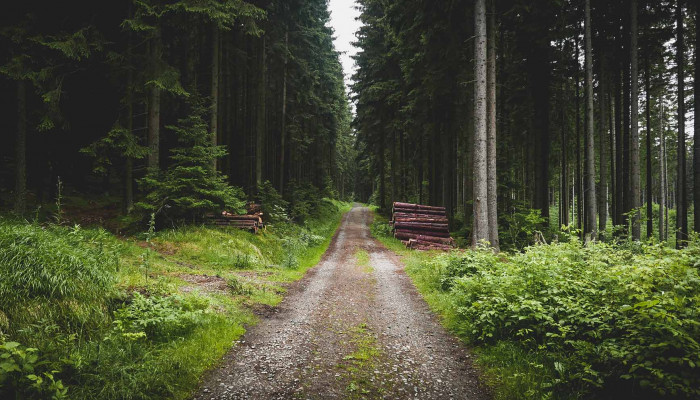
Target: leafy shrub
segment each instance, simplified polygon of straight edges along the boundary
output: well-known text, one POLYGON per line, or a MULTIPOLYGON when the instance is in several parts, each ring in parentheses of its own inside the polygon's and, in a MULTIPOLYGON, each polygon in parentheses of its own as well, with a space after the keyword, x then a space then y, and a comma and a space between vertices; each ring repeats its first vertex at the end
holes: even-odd
POLYGON ((688 252, 678 252, 659 246, 646 246, 639 252, 600 243, 584 247, 575 240, 567 243, 530 247, 525 252, 500 261, 482 252, 443 256, 434 262, 442 266, 444 279, 454 300, 461 333, 473 343, 494 347, 503 341, 515 343, 526 351, 535 352, 547 360, 545 367, 553 373, 541 389, 549 395, 575 392, 588 397, 619 390, 631 397, 651 390, 656 397, 697 398, 700 394, 700 276, 693 257, 687 254, 698 251, 695 243, 688 252))
POLYGON ((180 146, 171 150, 171 164, 166 171, 152 171, 139 182, 147 193, 145 199, 136 205, 147 215, 156 213, 171 222, 198 222, 208 212, 215 212, 225 209, 232 212, 243 212, 245 203, 243 190, 228 184, 225 176, 211 166, 227 153, 224 146, 213 146, 207 123, 203 120, 204 110, 199 100, 194 99, 191 106, 191 111, 188 117, 178 120, 178 126, 167 126, 169 130, 173 131, 178 140, 180 146))
POLYGON ((290 215, 292 219, 298 222, 302 222, 317 214, 323 200, 321 193, 316 187, 309 183, 299 183, 293 182, 289 184, 289 191, 290 215))
POLYGON ((517 207, 514 211, 502 216, 503 221, 500 225, 500 244, 502 248, 519 250, 536 243, 536 234, 541 233, 545 220, 542 216, 540 210, 538 210, 522 207, 517 207))
POLYGON ((61 371, 48 369, 47 362, 40 359, 38 349, 24 346, 17 342, 7 341, 0 335, 0 398, 43 398, 62 399, 67 398, 67 389, 60 380, 55 379, 54 375, 61 371))
POLYGON ((114 312, 114 326, 112 334, 119 334, 137 338, 142 337, 152 341, 161 342, 169 341, 174 338, 181 337, 192 331, 201 321, 203 315, 208 306, 208 302, 195 296, 183 297, 178 295, 159 297, 145 297, 136 291, 130 304, 114 312))
POLYGON ((288 211, 287 210, 289 205, 276 190, 269 181, 265 181, 258 189, 258 198, 262 207, 263 217, 267 220, 273 222, 284 222, 289 221, 288 211))

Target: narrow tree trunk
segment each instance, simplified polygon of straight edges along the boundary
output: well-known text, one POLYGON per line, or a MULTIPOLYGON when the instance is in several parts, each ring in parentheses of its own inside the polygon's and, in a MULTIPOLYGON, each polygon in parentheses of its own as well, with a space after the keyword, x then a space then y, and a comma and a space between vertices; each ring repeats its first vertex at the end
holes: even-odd
POLYGON ((488 174, 487 190, 489 241, 492 247, 498 251, 499 247, 497 205, 497 152, 496 142, 497 140, 496 91, 496 5, 495 0, 490 0, 489 3, 490 8, 488 24, 487 53, 487 152, 487 176, 488 174))
POLYGON ((624 210, 624 193, 625 189, 624 185, 623 150, 623 137, 624 133, 623 124, 623 116, 625 109, 622 94, 621 69, 625 63, 621 61, 619 70, 617 71, 615 89, 615 102, 614 106, 615 110, 615 179, 616 185, 614 202, 616 206, 615 220, 614 224, 618 226, 624 225, 624 220, 623 216, 624 210))
POLYGON ((585 5, 585 51, 586 85, 586 115, 587 121, 585 143, 585 189, 585 232, 586 240, 593 240, 597 239, 596 212, 595 164, 594 124, 593 109, 593 84, 591 30, 590 0, 586 0, 585 5))
MULTIPOLYGON (((220 59, 219 55, 220 51, 219 29, 215 22, 212 25, 212 45, 211 86, 211 103, 210 128, 212 145, 217 147, 218 141, 219 87, 219 81, 220 59)), ((212 169, 216 171, 217 165, 217 161, 215 158, 212 162, 212 169)))
POLYGON ((26 138, 27 132, 26 109, 26 84, 24 80, 18 80, 17 83, 17 128, 15 148, 15 187, 14 212, 18 215, 24 215, 26 208, 26 138))
POLYGON ((575 206, 576 213, 577 227, 583 234, 583 215, 582 208, 584 199, 583 197, 582 182, 581 163, 580 120, 580 84, 579 59, 579 51, 578 36, 575 37, 575 61, 576 65, 575 80, 575 100, 576 122, 575 130, 576 138, 576 148, 575 152, 576 156, 575 180, 576 208, 575 206))
MULTIPOLYGON (((148 92, 148 142, 149 151, 147 165, 149 172, 157 172, 160 167, 159 157, 160 153, 160 108, 161 96, 160 89, 155 85, 151 85, 148 92)), ((158 27, 155 36, 151 39, 150 48, 150 59, 152 71, 152 78, 156 78, 159 72, 157 69, 162 55, 160 31, 158 27)))
POLYGON ((386 190, 385 167, 385 135, 383 131, 380 134, 379 157, 378 157, 380 177, 379 200, 379 207, 381 211, 386 211, 386 190))
MULTIPOLYGON (((561 114, 561 184, 560 215, 560 226, 569 226, 570 222, 569 217, 569 194, 568 179, 569 175, 568 160, 568 141, 566 133, 567 129, 566 107, 562 107, 561 114)), ((562 101, 562 105, 566 105, 566 86, 563 86, 562 91, 564 101, 562 101)))
POLYGON ((695 21, 696 35, 695 58, 694 91, 694 134, 693 157, 693 177, 694 187, 693 191, 694 211, 693 228, 695 232, 700 232, 700 119, 696 113, 700 108, 700 102, 698 99, 700 96, 700 83, 699 79, 700 73, 700 63, 698 55, 698 48, 700 48, 700 18, 697 17, 700 15, 700 6, 696 6, 696 17, 695 21))
POLYGON ((687 205, 686 151, 685 124, 685 99, 684 80, 685 76, 684 69, 685 64, 684 49, 684 34, 682 0, 677 0, 676 18, 677 26, 677 66, 678 88, 678 135, 677 158, 676 202, 677 206, 676 233, 676 248, 685 247, 688 236, 687 205))
MULTIPOLYGON (((127 56, 128 62, 126 96, 126 127, 128 135, 133 135, 133 119, 134 101, 133 97, 134 91, 134 83, 132 63, 131 44, 131 37, 127 56)), ((128 215, 133 210, 133 158, 127 155, 125 159, 124 182, 124 191, 123 212, 128 215)))
POLYGON ((256 146, 255 151, 255 176, 256 192, 262 184, 263 152, 264 138, 266 134, 266 50, 266 36, 263 36, 261 42, 262 46, 261 51, 261 65, 260 76, 258 84, 258 105, 256 146))
POLYGON ((284 65, 283 70, 282 100, 281 123, 280 148, 279 194, 282 195, 284 191, 285 177, 285 158, 286 136, 286 125, 287 103, 287 82, 288 60, 288 43, 289 37, 288 26, 285 30, 284 65))
POLYGON ((661 96, 661 109, 659 121, 660 151, 659 161, 660 167, 660 184, 659 207, 659 241, 662 242, 667 239, 666 221, 667 195, 667 182, 666 159, 666 145, 664 127, 664 110, 663 99, 661 96))
POLYGON ((638 99, 639 95, 638 74, 638 26, 637 15, 638 13, 637 0, 631 0, 630 5, 631 24, 630 47, 631 77, 631 125, 630 146, 630 154, 629 152, 631 173, 630 180, 630 210, 633 211, 632 228, 632 239, 637 241, 641 239, 641 213, 640 160, 639 137, 639 103, 638 99))
POLYGON ((601 64, 601 72, 599 98, 600 113, 599 134, 600 184, 600 191, 598 194, 599 232, 605 231, 607 225, 608 207, 608 187, 607 177, 608 171, 606 151, 607 125, 607 114, 606 91, 607 86, 606 73, 606 65, 604 61, 601 64))
POLYGON ((487 145, 488 136, 487 127, 487 45, 485 0, 475 0, 475 98, 474 167, 474 209, 473 246, 477 246, 480 242, 489 240, 488 198, 487 145))
POLYGON ((651 238, 653 235, 653 204, 652 199, 653 195, 652 190, 652 140, 651 117, 651 105, 650 84, 648 50, 645 54, 645 85, 646 107, 646 128, 647 132, 646 143, 646 200, 647 228, 647 238, 651 238))
POLYGON ((616 115, 615 102, 612 93, 608 93, 609 97, 610 112, 608 124, 610 133, 609 138, 610 176, 610 200, 611 216, 613 225, 616 225, 616 201, 615 201, 617 193, 616 182, 616 173, 617 169, 615 152, 616 146, 616 129, 615 122, 616 115))

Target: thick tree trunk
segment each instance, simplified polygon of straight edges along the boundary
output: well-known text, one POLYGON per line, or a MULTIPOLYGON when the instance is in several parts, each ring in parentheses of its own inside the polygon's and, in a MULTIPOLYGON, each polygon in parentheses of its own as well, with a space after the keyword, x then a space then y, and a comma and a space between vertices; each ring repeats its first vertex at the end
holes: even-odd
POLYGON ((474 118, 475 122, 474 143, 474 209, 473 242, 474 247, 483 241, 489 241, 488 197, 487 146, 488 148, 487 117, 487 45, 485 0, 475 0, 475 113, 474 118))
POLYGON ((488 24, 487 53, 487 117, 488 121, 487 126, 487 168, 488 182, 487 182, 489 241, 492 247, 497 250, 499 249, 498 225, 497 202, 497 150, 496 143, 497 139, 496 92, 496 6, 495 0, 489 0, 490 10, 488 24))
POLYGON ((17 128, 15 148, 15 183, 14 212, 18 215, 24 215, 26 208, 26 172, 27 168, 26 163, 26 138, 27 132, 26 109, 26 84, 24 80, 17 80, 17 128))
POLYGON ((639 95, 638 74, 638 23, 637 19, 638 11, 637 0, 631 0, 630 5, 631 24, 630 47, 631 77, 631 121, 630 148, 630 202, 629 207, 633 214, 631 234, 633 240, 641 240, 641 213, 640 160, 639 137, 639 112, 638 107, 639 103, 638 99, 639 95))
POLYGON ((586 0, 585 5, 585 57, 586 79, 586 115, 587 121, 585 143, 585 194, 585 232, 586 240, 595 240, 597 237, 596 214, 595 160, 594 128, 593 105, 593 81, 592 58, 590 0, 586 0))
MULTIPOLYGON (((219 81, 220 59, 219 53, 220 45, 220 35, 218 26, 214 23, 212 25, 212 50, 211 81, 210 129, 212 146, 218 146, 218 127, 219 105, 219 81)), ((212 162, 212 169, 216 171, 217 165, 217 161, 215 158, 212 162)))
POLYGON ((676 199, 677 208, 676 231, 676 248, 685 247, 688 236, 687 203, 686 151, 685 124, 685 98, 684 81, 685 77, 684 68, 685 64, 684 49, 684 33, 682 4, 682 0, 677 0, 676 18, 677 26, 677 55, 678 101, 678 131, 677 164, 676 199))
POLYGON ((698 55, 698 49, 700 46, 700 18, 697 17, 700 15, 700 6, 696 5, 696 17, 695 21, 696 35, 695 58, 694 89, 694 134, 693 157, 693 178, 694 186, 693 190, 694 212, 693 228, 695 232, 700 232, 700 119, 696 113, 700 108, 700 102, 698 99, 700 96, 700 82, 698 79, 700 75, 700 63, 698 55))
MULTIPOLYGON (((151 85, 148 92, 148 136, 147 140, 149 151, 147 165, 149 172, 157 172, 160 167, 159 157, 160 155, 160 111, 161 93, 159 88, 155 85, 151 85)), ((158 29, 156 35, 151 39, 150 48, 150 59, 153 77, 156 78, 159 72, 157 70, 162 55, 160 31, 158 29)))

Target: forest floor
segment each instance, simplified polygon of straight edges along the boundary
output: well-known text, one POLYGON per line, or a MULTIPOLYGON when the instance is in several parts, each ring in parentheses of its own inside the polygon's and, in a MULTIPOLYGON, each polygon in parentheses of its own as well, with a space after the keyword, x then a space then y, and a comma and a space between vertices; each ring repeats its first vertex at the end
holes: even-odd
POLYGON ((280 306, 268 309, 260 323, 250 328, 225 357, 221 367, 208 374, 195 397, 199 399, 379 398, 396 399, 416 398, 425 399, 485 399, 490 397, 478 381, 469 351, 455 338, 445 331, 404 272, 399 257, 370 236, 371 211, 365 207, 354 207, 344 218, 321 262, 300 281, 292 285, 280 306))

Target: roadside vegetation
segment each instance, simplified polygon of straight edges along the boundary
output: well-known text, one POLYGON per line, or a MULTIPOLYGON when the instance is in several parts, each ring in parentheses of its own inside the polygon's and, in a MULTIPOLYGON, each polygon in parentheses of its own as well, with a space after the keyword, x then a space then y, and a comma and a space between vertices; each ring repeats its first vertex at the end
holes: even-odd
POLYGON ((321 198, 297 206, 295 219, 280 214, 268 228, 257 235, 230 228, 216 228, 198 225, 156 231, 153 223, 142 233, 127 237, 118 237, 100 228, 84 228, 78 225, 30 222, 0 217, 0 397, 95 399, 187 398, 196 386, 203 372, 213 367, 244 332, 246 326, 257 322, 255 311, 278 304, 284 294, 286 284, 299 279, 320 259, 350 204, 321 198))
POLYGON ((488 385, 492 387, 498 399, 677 398, 690 399, 700 396, 700 243, 696 237, 684 250, 674 250, 662 244, 621 241, 599 242, 584 246, 575 235, 560 235, 557 241, 549 244, 529 245, 520 251, 496 253, 488 249, 442 253, 409 251, 388 234, 386 221, 379 217, 372 227, 373 234, 388 247, 402 255, 409 275, 433 310, 440 315, 445 326, 474 348, 488 385))

